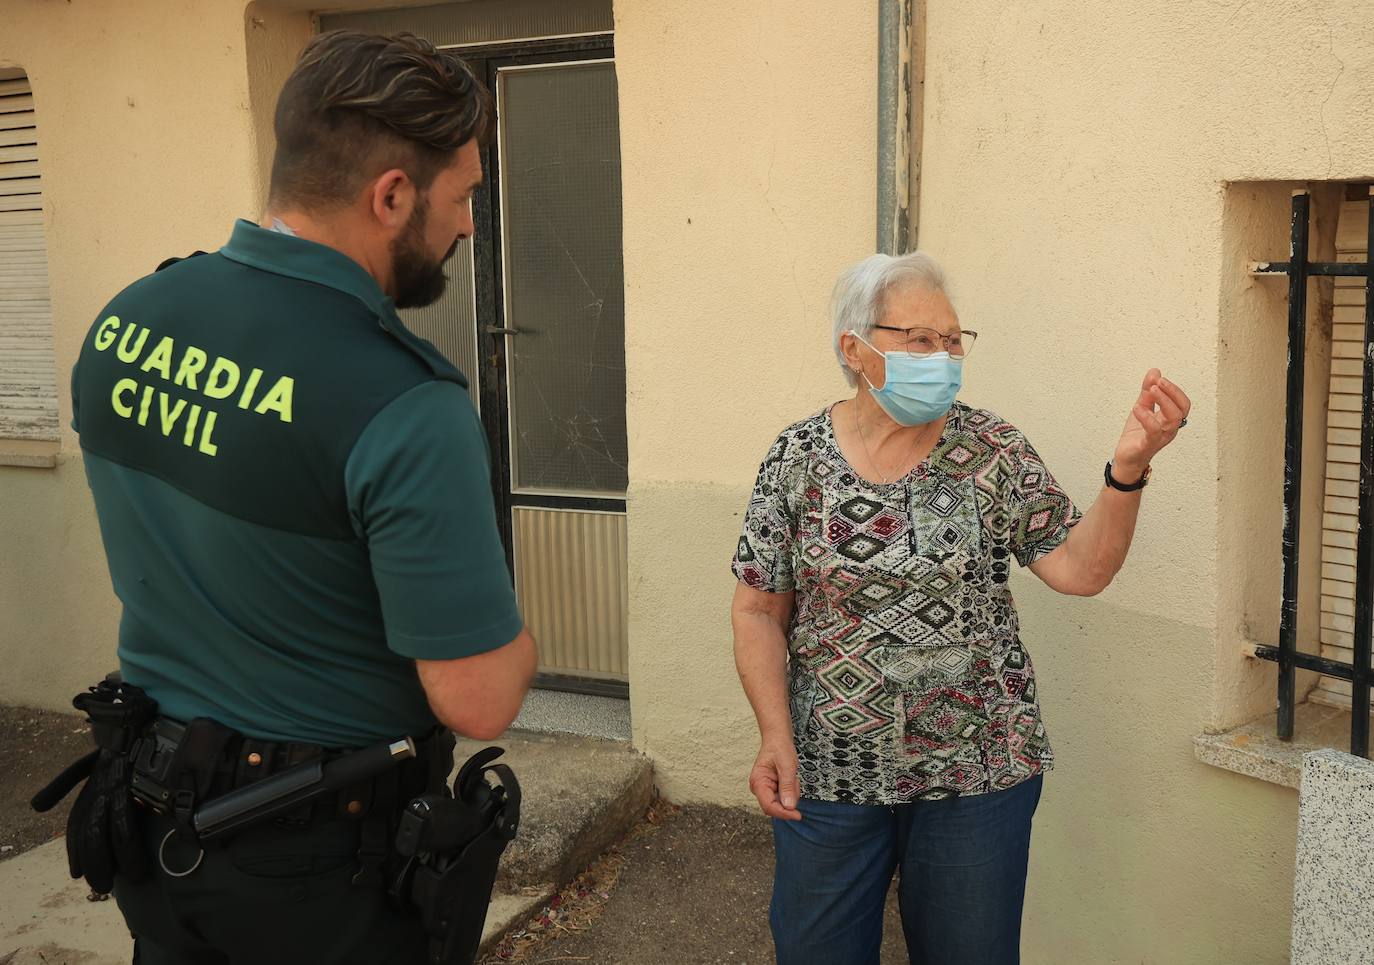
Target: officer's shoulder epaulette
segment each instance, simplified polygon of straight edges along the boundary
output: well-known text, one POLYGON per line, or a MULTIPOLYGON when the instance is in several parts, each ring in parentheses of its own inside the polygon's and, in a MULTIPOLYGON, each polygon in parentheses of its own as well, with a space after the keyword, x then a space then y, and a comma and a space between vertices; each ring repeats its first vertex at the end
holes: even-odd
POLYGON ((165 260, 158 265, 155 271, 159 272, 181 261, 198 256, 207 254, 207 252, 200 250, 196 250, 187 256, 170 258, 165 260))

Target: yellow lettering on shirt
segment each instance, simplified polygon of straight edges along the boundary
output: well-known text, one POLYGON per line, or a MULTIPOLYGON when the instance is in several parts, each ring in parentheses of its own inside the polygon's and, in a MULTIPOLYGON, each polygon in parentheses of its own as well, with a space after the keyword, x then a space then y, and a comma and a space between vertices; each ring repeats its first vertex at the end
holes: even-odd
POLYGON ((195 434, 202 408, 199 404, 193 404, 191 410, 185 432, 183 442, 185 446, 189 448, 193 445, 195 434))
POLYGON ((147 426, 154 390, 152 386, 148 384, 144 389, 139 411, 138 420, 138 424, 142 426, 147 426))
POLYGON ((120 326, 120 320, 117 316, 111 315, 101 322, 93 338, 94 347, 99 351, 106 351, 114 344, 117 338, 116 333, 120 326))
POLYGON ((164 392, 159 392, 159 398, 162 434, 166 437, 170 437, 177 422, 188 403, 183 399, 177 399, 174 406, 169 407, 170 396, 164 392))
POLYGON ((145 372, 157 371, 165 379, 171 379, 171 368, 174 343, 171 337, 164 336, 144 361, 140 367, 145 372))
MULTIPOLYGON (((264 415, 274 412, 282 424, 293 422, 294 377, 278 376, 264 395, 254 401, 267 375, 263 369, 255 367, 244 368, 228 356, 216 356, 211 366, 209 353, 198 347, 183 343, 178 360, 178 345, 172 336, 158 337, 150 328, 133 323, 124 324, 118 316, 110 315, 97 326, 91 342, 98 352, 115 348, 117 359, 146 373, 155 373, 173 385, 217 400, 237 397, 234 403, 238 409, 264 415), (151 333, 156 343, 145 355, 151 333)), ((179 430, 182 445, 214 458, 220 449, 214 438, 219 412, 133 378, 120 378, 111 389, 111 403, 116 415, 148 427, 157 398, 157 426, 164 438, 175 438, 179 430)))
POLYGON ((204 393, 211 398, 222 399, 229 397, 234 391, 237 386, 240 376, 240 370, 238 365, 230 359, 221 356, 216 358, 215 362, 207 378, 204 393))
POLYGON ((126 419, 132 418, 134 409, 132 402, 124 402, 121 397, 126 392, 132 394, 137 392, 138 384, 134 379, 124 378, 115 383, 112 393, 112 405, 116 413, 126 419))
POLYGON ((206 417, 199 445, 199 451, 204 454, 213 457, 217 454, 218 448, 211 440, 217 417, 217 413, 211 409, 206 412, 206 417))
POLYGON ((198 390, 196 379, 197 375, 203 371, 208 362, 208 357, 206 352, 194 346, 187 346, 182 358, 174 381, 175 385, 183 385, 193 391, 198 390))
POLYGON ((283 376, 264 397, 254 410, 257 414, 265 414, 269 411, 276 411, 283 423, 292 423, 292 405, 294 386, 294 379, 288 376, 283 376))
POLYGON ((248 409, 253 395, 264 372, 258 368, 253 368, 250 373, 238 403, 240 409, 248 409))
POLYGON ((116 352, 119 359, 124 362, 129 363, 135 362, 141 354, 147 340, 148 330, 131 323, 124 331, 116 352), (137 333, 137 338, 131 348, 130 343, 131 337, 137 333))

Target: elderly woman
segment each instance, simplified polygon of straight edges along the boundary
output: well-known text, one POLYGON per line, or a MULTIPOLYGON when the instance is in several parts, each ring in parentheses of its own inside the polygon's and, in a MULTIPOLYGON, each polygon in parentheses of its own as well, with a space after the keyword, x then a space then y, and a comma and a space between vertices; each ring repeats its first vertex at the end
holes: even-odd
POLYGON ((761 745, 749 786, 774 824, 776 867, 770 920, 780 965, 866 965, 878 962, 885 896, 895 870, 900 869, 899 902, 910 961, 935 965, 998 965, 1017 962, 1031 824, 1052 754, 1036 697, 1036 683, 1008 583, 1013 559, 1061 594, 1094 595, 1107 586, 1126 559, 1151 461, 1187 421, 1189 398, 1155 369, 1147 374, 1104 475, 1104 488, 1087 514, 1080 514, 1022 433, 999 416, 955 400, 976 332, 962 329, 938 265, 924 253, 871 256, 840 276, 833 297, 834 351, 855 394, 782 431, 762 463, 732 568, 739 581, 732 608, 737 668, 760 727, 761 745))

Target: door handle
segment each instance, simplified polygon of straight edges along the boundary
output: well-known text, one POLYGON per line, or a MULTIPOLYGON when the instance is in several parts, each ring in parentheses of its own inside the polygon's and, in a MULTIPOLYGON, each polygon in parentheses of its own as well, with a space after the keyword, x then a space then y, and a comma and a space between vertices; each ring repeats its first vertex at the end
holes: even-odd
POLYGON ((484 331, 488 334, 495 335, 515 335, 522 334, 518 329, 506 328, 489 325, 484 327, 484 331))

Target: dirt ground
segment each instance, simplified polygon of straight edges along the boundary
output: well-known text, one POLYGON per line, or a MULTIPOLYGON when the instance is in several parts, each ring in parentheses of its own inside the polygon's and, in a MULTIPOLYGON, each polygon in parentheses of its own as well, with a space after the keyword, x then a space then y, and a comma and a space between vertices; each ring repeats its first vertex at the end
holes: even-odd
POLYGON ((0 860, 9 859, 64 834, 67 815, 74 793, 47 814, 38 814, 31 810, 29 802, 33 794, 70 763, 89 751, 92 746, 88 727, 81 717, 25 708, 0 707, 0 860))
MULTIPOLYGON (((630 836, 556 899, 554 905, 486 957, 480 965, 564 963, 583 962, 598 965, 765 965, 774 961, 767 919, 773 863, 771 832, 767 819, 744 811, 704 807, 674 808, 658 805, 630 836)), ((889 896, 882 957, 882 965, 903 965, 907 962, 893 895, 889 896)))

